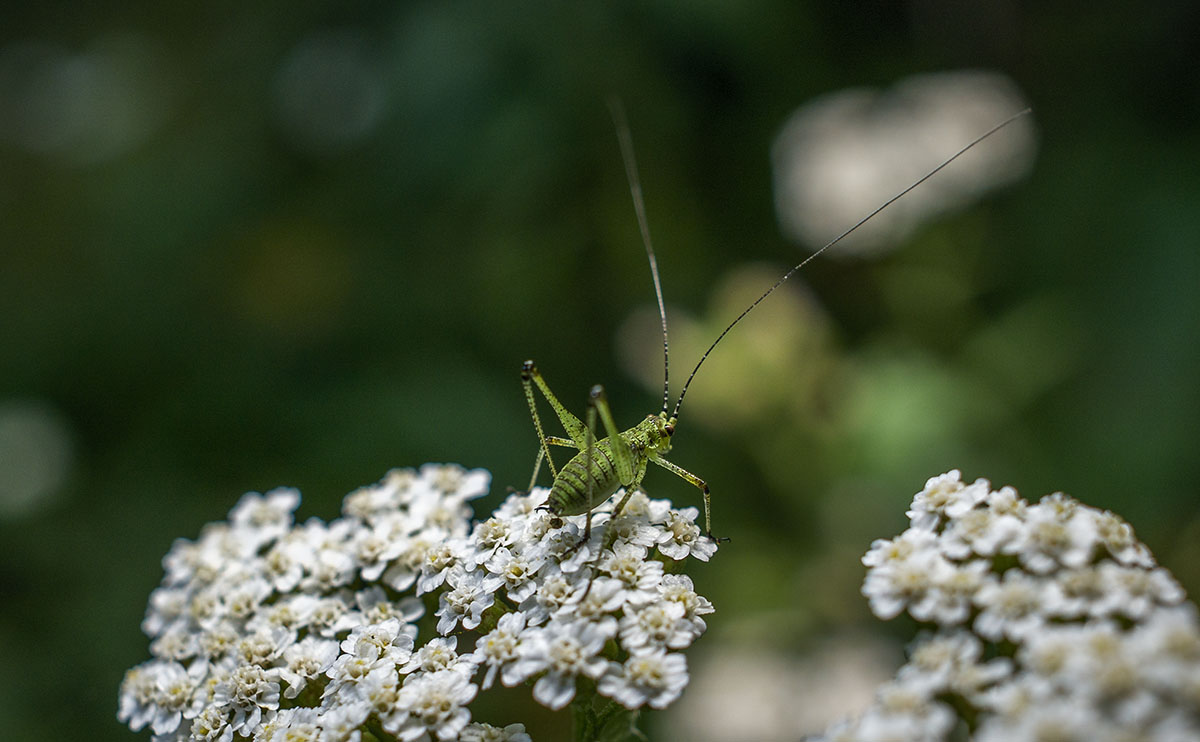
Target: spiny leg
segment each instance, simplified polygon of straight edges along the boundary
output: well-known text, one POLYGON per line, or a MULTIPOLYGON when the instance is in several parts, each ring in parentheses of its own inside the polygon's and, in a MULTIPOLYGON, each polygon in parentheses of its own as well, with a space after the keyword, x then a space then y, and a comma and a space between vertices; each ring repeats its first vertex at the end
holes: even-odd
POLYGON ((618 429, 602 385, 595 385, 591 393, 592 403, 597 409, 605 428, 613 455, 614 465, 620 482, 625 489, 625 494, 614 509, 612 518, 619 516, 632 493, 638 489, 646 471, 646 457, 635 455, 631 445, 618 429))
POLYGON ((523 364, 521 378, 523 389, 539 441, 539 450, 527 492, 531 491, 535 485, 543 459, 547 461, 553 477, 557 477, 557 469, 549 452, 548 443, 537 409, 531 381, 532 376, 537 373, 533 361, 529 360, 523 364))
POLYGON ((615 519, 622 513, 625 506, 633 493, 639 489, 647 468, 647 460, 643 458, 638 463, 634 478, 629 484, 625 485, 625 493, 613 510, 612 518, 615 519))
POLYGON ((610 444, 615 469, 618 479, 622 485, 628 486, 634 479, 637 467, 636 457, 617 427, 609 405, 602 385, 594 385, 591 391, 589 402, 591 410, 598 412, 610 444))
POLYGON ((522 379, 527 389, 527 395, 532 406, 533 395, 528 386, 531 383, 537 386, 556 414, 569 437, 574 443, 574 447, 581 450, 585 444, 584 435, 584 423, 565 408, 549 388, 533 361, 529 360, 523 364, 522 373, 522 379))
MULTIPOLYGON (((539 444, 538 452, 533 469, 530 482, 525 492, 527 494, 531 492, 535 486, 542 462, 547 456, 545 448, 539 444)), ((550 462, 550 466, 553 472, 554 467, 552 459, 550 462)))
MULTIPOLYGON (((614 459, 617 458, 616 449, 623 448, 619 434, 615 429, 615 425, 601 385, 595 385, 590 391, 587 418, 585 455, 588 510, 586 514, 585 532, 579 546, 589 542, 592 516, 595 505, 594 494, 596 479, 593 465, 595 452, 595 425, 598 411, 608 432, 610 443, 610 448, 614 450, 614 459)), ((579 601, 583 603, 589 595, 595 579, 594 570, 579 601)), ((593 568, 603 553, 603 544, 592 561, 593 568)), ((616 464, 619 472, 620 465, 616 464)))
POLYGON ((596 419, 595 390, 599 387, 594 387, 593 392, 586 415, 586 427, 584 431, 585 475, 585 482, 588 507, 585 518, 585 531, 580 546, 589 541, 592 517, 592 512, 595 506, 594 497, 596 479, 594 470, 595 448, 595 427, 596 419))
MULTIPOLYGON (((570 448, 576 448, 575 443, 571 440, 555 436, 547 436, 543 439, 545 444, 570 448)), ((541 461, 548 455, 540 445, 530 484, 527 492, 532 490, 536 483, 537 476, 540 470, 541 461)), ((554 468, 551 460, 551 464, 552 474, 554 468)))
POLYGON ((710 493, 708 486, 704 480, 662 457, 651 457, 651 461, 661 467, 673 473, 701 490, 703 497, 705 520, 705 535, 716 541, 727 541, 729 538, 718 538, 713 536, 711 528, 711 516, 710 493))

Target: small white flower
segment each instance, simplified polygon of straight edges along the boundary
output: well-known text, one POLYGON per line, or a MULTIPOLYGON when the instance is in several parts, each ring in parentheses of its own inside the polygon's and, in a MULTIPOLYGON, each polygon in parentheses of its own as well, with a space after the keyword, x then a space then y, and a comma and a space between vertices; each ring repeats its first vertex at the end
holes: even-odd
POLYGON ((176 730, 185 716, 191 716, 192 696, 204 676, 205 664, 196 662, 188 669, 176 662, 153 661, 139 666, 126 673, 121 689, 118 718, 136 731, 149 724, 156 735, 169 734, 176 730))
POLYGON ((937 702, 928 696, 923 688, 907 682, 893 681, 882 685, 877 691, 876 705, 857 723, 857 739, 878 742, 908 742, 942 740, 954 725, 955 719, 953 712, 945 705, 937 702))
MULTIPOLYGON (((668 500, 662 499, 653 500, 640 490, 632 493, 620 515, 639 518, 648 523, 664 523, 671 508, 671 504, 668 500)), ((617 497, 623 496, 624 490, 618 490, 617 497)))
POLYGON ((392 618, 398 619, 403 623, 414 623, 425 615, 425 607, 421 600, 414 596, 408 596, 396 601, 391 600, 381 587, 375 585, 355 593, 354 602, 366 623, 380 623, 392 618))
POLYGON ((370 715, 371 709, 367 702, 354 704, 345 703, 326 710, 321 717, 321 725, 325 736, 321 742, 361 742, 361 733, 360 728, 370 715))
POLYGON ((994 524, 992 512, 985 508, 977 508, 968 511, 947 523, 938 544, 941 553, 948 558, 954 560, 964 560, 974 555, 989 556, 994 552, 994 547, 989 551, 985 544, 988 538, 993 535, 994 524))
POLYGON ((396 666, 388 656, 347 654, 341 654, 328 669, 325 673, 330 679, 330 683, 324 689, 323 698, 331 698, 342 693, 355 693, 355 687, 362 682, 375 670, 379 668, 391 668, 396 666))
POLYGON ((540 703, 552 709, 562 709, 575 696, 575 678, 579 675, 595 678, 606 672, 607 661, 598 656, 608 638, 615 632, 615 621, 607 624, 584 621, 552 621, 545 626, 527 632, 520 648, 521 658, 514 667, 514 676, 524 679, 545 671, 534 685, 534 697, 540 703))
POLYGON ((240 538, 253 538, 256 546, 279 538, 291 527, 293 520, 293 513, 300 501, 300 492, 291 488, 277 488, 263 495, 253 492, 246 493, 229 513, 229 521, 232 526, 240 531, 240 538))
POLYGON ((401 664, 407 661, 414 645, 416 627, 401 622, 398 618, 391 618, 380 623, 356 627, 340 645, 341 652, 370 660, 385 659, 392 664, 401 664))
POLYGON ((526 624, 526 617, 521 612, 506 614, 500 618, 495 629, 478 639, 471 661, 478 666, 487 665, 487 670, 480 686, 483 691, 491 687, 498 671, 502 671, 501 680, 505 686, 511 687, 520 683, 522 679, 518 677, 514 671, 514 664, 519 658, 519 647, 526 624))
POLYGON ((959 470, 953 470, 945 474, 929 479, 922 491, 915 495, 910 509, 907 513, 913 528, 924 530, 933 530, 941 523, 943 518, 957 518, 973 508, 987 497, 990 487, 986 480, 980 479, 968 486, 962 483, 959 470))
POLYGON ((544 553, 536 547, 518 554, 500 546, 486 563, 488 570, 502 579, 510 600, 518 604, 531 595, 538 587, 533 579, 545 562, 544 553))
POLYGON ((1151 567, 1155 564, 1148 548, 1136 539, 1133 528, 1119 516, 1109 511, 1098 511, 1089 508, 1089 515, 1094 519, 1094 528, 1098 542, 1107 550, 1109 554, 1121 564, 1129 566, 1151 567))
POLYGON ((944 626, 958 625, 967 619, 971 611, 973 598, 980 589, 994 579, 990 574, 990 564, 983 560, 975 560, 962 564, 955 564, 942 559, 933 559, 930 563, 931 587, 908 607, 910 615, 920 621, 928 621, 944 626))
POLYGON ((975 739, 979 742, 1010 742, 1014 740, 1086 740, 1103 739, 1106 725, 1102 723, 1091 706, 1078 697, 1042 698, 1018 716, 998 716, 985 719, 978 729, 975 739))
POLYGON ((314 708, 287 708, 279 711, 269 722, 265 722, 255 734, 255 740, 266 742, 320 742, 321 734, 319 710, 314 708))
MULTIPOLYGON (((897 615, 907 607, 917 604, 931 612, 937 601, 925 603, 926 593, 940 583, 946 582, 955 567, 932 548, 909 551, 903 557, 899 554, 870 569, 862 587, 862 593, 868 599, 872 612, 880 618, 889 619, 897 615)), ((927 620, 930 616, 926 615, 918 620, 927 620)), ((898 539, 896 543, 906 543, 898 539)))
POLYGON ((156 637, 178 623, 186 625, 186 614, 189 603, 189 591, 185 588, 160 586, 153 591, 150 596, 146 614, 141 625, 142 632, 151 638, 156 637))
POLYGON ((516 521, 493 516, 477 525, 472 535, 472 540, 477 549, 475 556, 475 566, 482 564, 492 557, 497 549, 512 547, 521 536, 521 530, 517 525, 516 521))
POLYGON ((701 535, 700 528, 694 523, 700 512, 692 506, 678 510, 669 511, 663 533, 657 539, 658 549, 662 554, 676 560, 681 560, 691 556, 705 562, 717 551, 717 544, 715 540, 701 535))
POLYGON ((150 649, 153 656, 163 659, 182 661, 195 657, 199 651, 199 637, 182 622, 180 622, 164 632, 151 642, 150 649))
POLYGON ((376 516, 395 512, 400 505, 399 491, 410 486, 415 477, 415 471, 397 469, 391 471, 381 482, 362 487, 348 494, 343 500, 342 513, 348 518, 368 522, 372 521, 376 516))
POLYGON ((644 516, 630 514, 627 509, 620 516, 610 519, 606 527, 609 535, 613 543, 623 542, 635 544, 642 547, 650 548, 655 546, 661 538, 670 538, 663 526, 652 525, 644 516))
POLYGON ((339 595, 335 595, 320 599, 312 605, 308 625, 312 631, 323 637, 331 637, 340 632, 356 625, 355 615, 349 603, 339 595))
POLYGON ((1157 606, 1176 604, 1185 598, 1184 592, 1168 571, 1160 567, 1151 570, 1135 567, 1129 567, 1106 561, 1098 567, 1107 588, 1106 594, 1101 602, 1106 614, 1119 613, 1133 619, 1141 619, 1157 606))
POLYGON ((1085 514, 1080 513, 1073 500, 1070 506, 1064 499, 1047 497, 1043 501, 1027 510, 1023 528, 1014 541, 1006 546, 1005 552, 1016 554, 1026 569, 1037 574, 1047 574, 1062 565, 1071 568, 1080 568, 1090 561, 1095 542, 1094 521, 1085 514))
POLYGON ((284 666, 279 669, 279 677, 287 686, 283 693, 285 698, 294 699, 303 691, 308 682, 325 673, 337 658, 339 653, 338 642, 310 635, 285 649, 282 656, 284 666))
POLYGON ((347 545, 347 550, 357 561, 362 579, 369 582, 377 580, 388 566, 390 562, 400 556, 407 548, 406 540, 403 536, 404 526, 400 516, 395 515, 391 517, 377 519, 371 528, 358 531, 347 545))
POLYGON ((928 694, 935 694, 946 688, 959 667, 976 662, 983 653, 983 645, 979 639, 967 631, 958 630, 923 637, 911 647, 909 660, 900 670, 897 677, 908 685, 929 686, 922 691, 928 694))
POLYGON ((213 586, 209 586, 197 591, 193 594, 188 606, 188 620, 202 628, 209 628, 228 619, 220 594, 220 590, 213 586))
POLYGON ((619 634, 621 646, 628 651, 656 648, 682 649, 690 645, 699 635, 694 624, 686 620, 684 607, 679 602, 661 601, 644 606, 637 610, 627 610, 619 622, 619 634))
POLYGON ((470 719, 470 711, 464 707, 474 699, 477 689, 461 672, 441 671, 432 673, 418 673, 408 678, 399 691, 396 712, 383 720, 385 729, 406 742, 421 739, 427 734, 431 734, 440 740, 447 741, 456 739, 470 719))
POLYGON ((975 603, 981 610, 974 622, 974 629, 982 637, 993 640, 1004 638, 1019 641, 1044 625, 1043 603, 1042 596, 1045 591, 1042 582, 1013 569, 1006 572, 1000 581, 990 580, 975 594, 975 603))
POLYGON ((578 618, 593 621, 612 620, 610 614, 618 610, 625 604, 627 593, 622 582, 616 579, 604 577, 597 577, 593 580, 579 586, 571 602, 558 611, 557 617, 563 620, 578 618))
POLYGON ((406 663, 399 668, 402 675, 418 671, 426 673, 433 673, 449 670, 461 672, 471 676, 475 671, 472 655, 459 656, 456 651, 457 637, 435 637, 416 651, 406 663))
POLYGON ((611 697, 629 709, 635 709, 647 704, 656 709, 664 708, 677 698, 688 683, 686 659, 681 653, 667 653, 662 647, 648 651, 635 653, 623 664, 610 662, 606 674, 599 680, 598 691, 603 695, 611 697))
POLYGON ((381 576, 382 582, 397 592, 405 592, 417 581, 422 572, 422 568, 429 551, 439 545, 449 535, 438 528, 427 528, 416 533, 405 541, 405 549, 394 559, 381 576))
POLYGON ((1049 576, 1043 596, 1044 612, 1049 616, 1064 618, 1095 617, 1105 615, 1105 595, 1108 587, 1102 572, 1092 565, 1080 569, 1060 570, 1049 576))
POLYGON ((679 574, 675 575, 665 575, 659 589, 663 600, 679 604, 684 610, 684 618, 692 626, 692 630, 696 636, 703 634, 706 629, 706 622, 700 617, 712 613, 716 610, 708 599, 696 593, 691 578, 686 575, 679 574))
POLYGON ((375 668, 359 683, 354 688, 354 693, 352 697, 343 696, 338 699, 338 706, 353 705, 356 697, 367 707, 367 715, 374 713, 382 719, 394 714, 399 710, 399 698, 400 678, 394 665, 385 664, 375 668))
POLYGON ((233 732, 249 736, 261 722, 265 711, 276 711, 279 706, 280 691, 276 675, 256 665, 243 665, 238 667, 214 689, 213 703, 232 709, 234 713, 230 726, 233 732))
POLYGON ((861 560, 864 565, 871 568, 887 566, 896 563, 904 562, 913 557, 933 551, 937 544, 937 535, 927 530, 909 528, 894 539, 876 539, 861 560))
POLYGON ((190 739, 196 742, 231 742, 234 733, 222 708, 215 705, 205 707, 192 721, 189 729, 190 739))
POLYGON ((550 532, 542 539, 542 544, 546 551, 547 558, 557 562, 558 568, 565 573, 572 573, 588 569, 596 560, 596 556, 602 552, 602 545, 606 528, 607 515, 603 513, 594 514, 591 534, 588 540, 584 541, 582 535, 584 528, 578 523, 567 521, 563 527, 550 532))
POLYGON ((440 543, 431 545, 424 552, 421 561, 421 572, 417 582, 416 595, 422 595, 432 591, 441 586, 452 569, 463 567, 466 544, 465 540, 459 539, 449 539, 440 543))
POLYGON ((647 560, 647 552, 645 548, 629 543, 617 543, 611 552, 605 553, 600 560, 599 569, 620 581, 624 590, 624 601, 633 606, 642 605, 656 599, 663 576, 663 563, 656 560, 647 560))
POLYGON ((451 633, 461 620, 464 629, 473 629, 479 625, 483 611, 493 604, 495 591, 504 583, 501 578, 478 571, 466 572, 460 568, 451 571, 447 578, 447 583, 450 589, 440 595, 440 605, 437 615, 439 619, 437 626, 438 632, 444 635, 451 633))
POLYGON ((311 567, 311 572, 301 579, 300 587, 307 592, 318 594, 330 592, 336 588, 350 583, 355 576, 356 568, 356 562, 352 557, 340 548, 324 548, 318 551, 311 567))
POLYGON ((518 519, 532 517, 537 513, 537 509, 544 504, 550 492, 549 488, 541 487, 536 487, 526 494, 515 492, 507 496, 494 513, 495 516, 507 519, 518 519))
POLYGON ((1138 626, 1130 640, 1135 652, 1146 662, 1156 665, 1156 672, 1162 672, 1164 685, 1174 685, 1170 678, 1182 681, 1200 667, 1200 624, 1195 606, 1189 603, 1178 606, 1160 608, 1152 613, 1138 626))
POLYGON ((306 567, 312 564, 316 553, 302 539, 285 537, 274 544, 264 556, 262 562, 265 579, 269 581, 273 589, 281 593, 289 592, 297 587, 304 574, 306 567))
POLYGON ((271 583, 260 577, 254 576, 224 590, 221 597, 223 605, 223 614, 237 620, 245 621, 254 615, 264 600, 272 594, 273 590, 271 583))
POLYGON ((519 609, 527 616, 527 622, 531 625, 539 625, 572 601, 578 595, 591 577, 586 571, 567 574, 561 571, 557 563, 548 560, 539 576, 537 590, 519 605, 519 609))
POLYGON ((287 647, 294 643, 296 636, 295 632, 280 626, 266 626, 248 634, 240 637, 234 645, 232 649, 234 656, 241 662, 245 664, 256 664, 266 667, 282 654, 287 647))

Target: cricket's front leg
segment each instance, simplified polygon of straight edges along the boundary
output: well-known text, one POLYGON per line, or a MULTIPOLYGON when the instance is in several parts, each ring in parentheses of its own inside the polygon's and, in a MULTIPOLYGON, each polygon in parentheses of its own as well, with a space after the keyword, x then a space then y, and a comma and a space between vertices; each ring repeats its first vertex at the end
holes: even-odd
POLYGON ((649 459, 657 465, 673 473, 701 490, 703 498, 705 521, 705 535, 718 542, 730 540, 727 538, 720 538, 713 536, 711 528, 711 516, 710 493, 708 486, 704 480, 662 457, 654 456, 649 459))

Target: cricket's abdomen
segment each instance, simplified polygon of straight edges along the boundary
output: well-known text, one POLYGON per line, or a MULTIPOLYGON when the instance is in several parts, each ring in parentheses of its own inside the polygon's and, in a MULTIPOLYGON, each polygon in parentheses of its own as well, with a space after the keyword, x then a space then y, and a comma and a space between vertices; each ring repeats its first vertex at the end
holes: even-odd
POLYGON ((587 451, 580 451, 560 470, 552 485, 546 506, 552 513, 562 516, 586 514, 594 505, 598 505, 614 493, 621 485, 612 456, 611 448, 608 439, 601 439, 592 449, 590 459, 587 451), (589 500, 589 479, 591 483, 591 496, 589 500))

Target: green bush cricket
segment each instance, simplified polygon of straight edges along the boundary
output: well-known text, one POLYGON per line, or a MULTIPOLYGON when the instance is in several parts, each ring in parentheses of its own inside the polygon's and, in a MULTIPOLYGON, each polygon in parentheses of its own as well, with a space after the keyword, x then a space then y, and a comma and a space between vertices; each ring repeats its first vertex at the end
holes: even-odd
POLYGON ((663 405, 660 412, 648 416, 632 428, 622 431, 617 427, 602 385, 591 387, 585 420, 578 419, 555 397, 532 359, 524 362, 521 373, 523 387, 540 445, 529 487, 533 489, 543 460, 549 465, 554 480, 544 508, 555 516, 588 515, 582 544, 590 538, 592 510, 624 486, 625 494, 613 510, 614 517, 620 514, 631 494, 639 488, 650 463, 666 469, 702 491, 706 537, 713 538, 711 523, 711 495, 706 481, 666 459, 689 385, 704 362, 729 331, 793 274, 984 140, 1030 111, 1022 110, 982 134, 790 269, 725 327, 700 358, 685 383, 670 414, 669 395, 669 357, 666 314, 658 268, 650 236, 630 131, 620 102, 613 100, 610 104, 643 244, 648 258, 662 326, 664 357, 663 405), (534 387, 547 399, 569 437, 546 436, 537 410, 534 387), (570 447, 578 452, 560 469, 554 466, 549 446, 570 447), (596 439, 597 417, 603 427, 604 437, 596 439))

